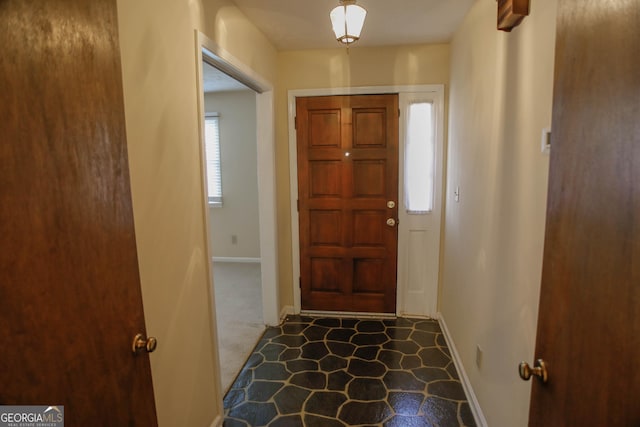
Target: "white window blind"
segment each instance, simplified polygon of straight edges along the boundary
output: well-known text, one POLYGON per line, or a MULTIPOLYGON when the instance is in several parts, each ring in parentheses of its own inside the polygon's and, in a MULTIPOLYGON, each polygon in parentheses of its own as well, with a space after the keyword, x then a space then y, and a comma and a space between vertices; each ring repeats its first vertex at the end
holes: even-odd
POLYGON ((205 117, 205 137, 207 173, 208 199, 209 204, 213 206, 222 206, 222 189, 221 166, 220 143, 219 118, 218 114, 207 114, 205 117))
POLYGON ((405 140, 405 207, 408 213, 419 214, 428 213, 433 211, 435 154, 435 133, 433 104, 429 102, 414 102, 409 104, 407 118, 407 130, 405 140))

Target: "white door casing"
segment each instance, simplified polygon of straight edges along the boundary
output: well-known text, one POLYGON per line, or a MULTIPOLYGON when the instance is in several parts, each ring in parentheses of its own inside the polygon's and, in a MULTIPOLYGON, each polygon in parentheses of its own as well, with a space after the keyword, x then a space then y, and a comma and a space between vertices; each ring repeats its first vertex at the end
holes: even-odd
POLYGON ((294 307, 283 307, 283 312, 298 314, 301 312, 301 297, 299 285, 300 269, 299 222, 297 209, 298 187, 298 180, 295 120, 296 97, 311 96, 377 94, 399 93, 400 103, 399 198, 398 202, 399 210, 398 273, 396 314, 403 316, 436 317, 437 306, 443 185, 444 161, 444 85, 412 85, 410 86, 386 86, 292 90, 288 91, 288 113, 290 184, 290 193, 292 261, 294 307), (435 156, 434 199, 433 210, 427 214, 407 214, 404 208, 404 143, 407 111, 410 102, 425 101, 433 103, 435 114, 434 118, 436 151, 435 156))

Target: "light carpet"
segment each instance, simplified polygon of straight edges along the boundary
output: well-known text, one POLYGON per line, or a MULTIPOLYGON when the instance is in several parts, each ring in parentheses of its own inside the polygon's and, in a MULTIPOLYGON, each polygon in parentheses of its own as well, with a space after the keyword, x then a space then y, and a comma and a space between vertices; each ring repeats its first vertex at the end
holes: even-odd
POLYGON ((245 263, 213 262, 213 268, 217 325, 222 387, 225 392, 230 386, 265 330, 262 309, 261 271, 259 263, 245 263))

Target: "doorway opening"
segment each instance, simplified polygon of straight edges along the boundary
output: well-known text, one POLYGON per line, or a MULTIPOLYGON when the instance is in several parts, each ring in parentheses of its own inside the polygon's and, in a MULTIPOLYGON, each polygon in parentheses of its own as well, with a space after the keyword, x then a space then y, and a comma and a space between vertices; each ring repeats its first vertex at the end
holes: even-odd
POLYGON ((209 215, 209 243, 212 255, 218 338, 222 385, 224 390, 228 388, 263 332, 265 325, 262 313, 262 302, 257 166, 256 99, 255 92, 203 60, 203 80, 205 115, 205 144, 209 215))
POLYGON ((275 187, 273 121, 273 98, 270 84, 199 32, 196 32, 196 47, 201 138, 202 176, 205 191, 204 216, 207 233, 207 258, 211 260, 208 267, 211 284, 212 309, 211 318, 215 330, 216 356, 219 362, 222 394, 227 390, 263 332, 266 325, 279 324, 278 295, 276 284, 275 187))

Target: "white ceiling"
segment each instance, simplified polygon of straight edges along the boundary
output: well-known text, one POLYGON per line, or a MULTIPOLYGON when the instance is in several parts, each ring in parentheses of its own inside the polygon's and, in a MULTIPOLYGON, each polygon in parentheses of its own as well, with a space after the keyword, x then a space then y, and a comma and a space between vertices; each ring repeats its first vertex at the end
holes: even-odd
MULTIPOLYGON (((360 40, 353 46, 381 46, 448 42, 475 0, 360 0, 356 2, 368 11, 360 40)), ((329 13, 338 4, 338 0, 233 0, 236 4, 279 50, 290 50, 339 47, 331 28, 329 13)))

